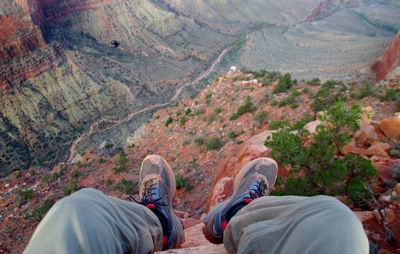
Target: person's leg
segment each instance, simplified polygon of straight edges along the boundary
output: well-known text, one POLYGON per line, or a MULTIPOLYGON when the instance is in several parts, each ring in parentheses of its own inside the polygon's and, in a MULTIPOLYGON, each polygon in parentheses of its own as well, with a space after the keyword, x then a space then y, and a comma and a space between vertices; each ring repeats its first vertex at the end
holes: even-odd
POLYGON ((266 158, 258 158, 245 165, 236 177, 232 196, 213 207, 204 219, 203 233, 208 240, 213 243, 224 243, 226 248, 232 253, 367 253, 369 247, 366 235, 360 222, 350 209, 334 198, 325 196, 307 197, 296 197, 292 196, 282 197, 267 197, 270 193, 275 182, 277 171, 277 165, 274 160, 266 158))
POLYGON ((178 247, 184 240, 184 234, 180 220, 172 209, 172 203, 175 193, 175 181, 173 173, 167 162, 158 155, 149 155, 144 159, 140 172, 140 181, 139 204, 121 200, 107 196, 101 192, 90 188, 81 190, 59 201, 51 208, 37 228, 24 253, 146 253, 178 247))
POLYGON ((24 253, 111 253, 147 253, 157 250, 161 250, 163 237, 161 224, 157 216, 144 206, 110 197, 95 189, 85 188, 57 202, 49 211, 39 225, 32 237, 24 253))
POLYGON ((305 197, 285 196, 283 197, 263 197, 255 200, 250 204, 239 211, 230 221, 224 233, 224 246, 232 253, 344 253, 369 253, 369 246, 367 237, 359 220, 352 211, 339 201, 334 198, 325 196, 305 197))

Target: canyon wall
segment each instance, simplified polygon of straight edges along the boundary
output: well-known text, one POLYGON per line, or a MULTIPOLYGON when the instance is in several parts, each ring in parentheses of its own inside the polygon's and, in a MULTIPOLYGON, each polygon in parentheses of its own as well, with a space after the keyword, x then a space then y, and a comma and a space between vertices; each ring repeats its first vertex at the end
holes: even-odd
POLYGON ((382 55, 371 67, 371 68, 376 74, 376 82, 380 81, 388 77, 396 68, 400 66, 400 31, 399 31, 396 36, 393 40, 388 46, 382 55))
POLYGON ((0 5, 0 166, 1 170, 0 175, 4 175, 16 169, 37 165, 49 166, 68 157, 68 149, 74 139, 95 121, 105 117, 116 119, 122 118, 131 112, 149 105, 167 101, 181 83, 186 82, 206 67, 234 37, 206 28, 200 27, 195 21, 164 8, 149 0, 130 1, 114 0, 87 0, 83 1, 71 0, 5 0, 0 5), (118 46, 111 44, 115 40, 118 46))

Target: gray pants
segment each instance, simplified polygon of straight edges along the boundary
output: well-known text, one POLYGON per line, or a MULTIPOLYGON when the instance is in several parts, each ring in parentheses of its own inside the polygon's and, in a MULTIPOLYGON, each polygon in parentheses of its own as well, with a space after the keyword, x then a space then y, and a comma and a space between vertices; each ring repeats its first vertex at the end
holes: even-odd
MULTIPOLYGON (((230 253, 349 253, 368 253, 368 240, 361 224, 355 215, 345 206, 334 198, 324 196, 308 197, 299 197, 288 196, 284 197, 263 197, 255 200, 236 214, 229 223, 224 233, 224 244, 230 253)), ((62 199, 53 206, 39 225, 24 253, 149 253, 162 249, 162 227, 156 216, 147 207, 110 197, 97 190, 88 188, 79 191, 66 198, 62 199)))

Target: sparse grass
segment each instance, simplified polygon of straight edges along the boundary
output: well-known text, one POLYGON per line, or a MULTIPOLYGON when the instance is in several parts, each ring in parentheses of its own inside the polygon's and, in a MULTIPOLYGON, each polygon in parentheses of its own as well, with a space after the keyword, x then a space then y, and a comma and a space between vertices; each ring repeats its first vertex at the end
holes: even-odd
POLYGON ((180 116, 179 123, 181 126, 185 125, 187 120, 186 116, 182 116, 181 118, 180 116))
POLYGON ((177 189, 183 188, 184 187, 186 192, 190 192, 194 187, 189 182, 189 177, 185 177, 185 176, 179 173, 177 173, 173 176, 175 176, 176 186, 177 189))
POLYGON ((78 186, 77 184, 77 180, 71 180, 73 181, 69 182, 67 186, 62 187, 62 191, 65 197, 66 196, 67 196, 85 187, 83 186, 78 186))
POLYGON ((219 107, 215 108, 214 109, 214 113, 217 114, 221 113, 222 111, 223 110, 219 107))
POLYGON ((261 125, 267 120, 268 116, 268 112, 266 111, 260 111, 254 118, 255 122, 256 120, 258 124, 261 125))
POLYGON ((81 172, 76 169, 74 170, 70 173, 71 180, 72 179, 76 179, 80 177, 81 175, 82 177, 82 172, 81 172))
POLYGON ((279 93, 288 91, 293 85, 293 83, 291 79, 291 75, 287 73, 282 76, 280 76, 278 84, 276 86, 273 91, 275 93, 279 93))
POLYGON ((17 191, 17 201, 21 203, 21 202, 25 202, 33 198, 34 196, 35 195, 33 190, 29 188, 22 189, 18 190, 17 191))
POLYGON ((51 208, 53 204, 51 200, 47 199, 43 201, 39 208, 34 211, 34 216, 37 221, 40 221, 51 208))
POLYGON ((203 145, 205 142, 203 138, 202 137, 198 137, 194 139, 194 143, 198 145, 203 145))
POLYGON ((114 186, 114 189, 119 191, 125 194, 133 194, 133 182, 134 181, 123 178, 114 186))
POLYGON ((222 143, 220 138, 214 137, 209 139, 205 142, 205 146, 207 151, 212 150, 218 150, 222 147, 222 143))
POLYGON ((172 117, 169 117, 164 124, 166 128, 167 127, 169 126, 169 123, 170 125, 173 121, 172 117))
POLYGON ((280 121, 270 121, 268 125, 269 129, 272 130, 276 130, 283 127, 287 126, 289 124, 289 120, 284 120, 280 121))
POLYGON ((232 131, 228 132, 228 137, 234 139, 237 135, 235 131, 232 131))
POLYGON ((116 163, 116 167, 113 168, 115 174, 118 173, 122 172, 126 172, 127 170, 127 164, 129 161, 124 150, 121 150, 119 153, 119 157, 116 163))
POLYGON ((204 112, 200 109, 198 109, 194 111, 193 115, 196 116, 201 114, 204 112))
POLYGON ((307 84, 315 86, 320 86, 321 84, 321 80, 319 78, 315 78, 311 80, 306 82, 307 84))

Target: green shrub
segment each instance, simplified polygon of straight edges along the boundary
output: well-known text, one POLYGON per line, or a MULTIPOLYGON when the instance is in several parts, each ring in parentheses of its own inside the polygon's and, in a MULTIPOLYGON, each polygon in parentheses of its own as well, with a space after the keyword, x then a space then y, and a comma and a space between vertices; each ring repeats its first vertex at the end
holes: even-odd
POLYGON ((291 75, 287 73, 285 75, 281 76, 279 81, 275 88, 274 88, 273 92, 276 93, 286 92, 287 91, 292 87, 293 83, 291 79, 291 75))
POLYGON ((22 190, 17 190, 17 201, 21 202, 25 202, 33 198, 34 196, 34 192, 33 190, 29 188, 26 188, 22 190))
POLYGON ((332 83, 329 84, 331 85, 326 85, 326 82, 318 91, 315 96, 313 102, 310 106, 312 110, 316 112, 325 110, 327 109, 336 103, 340 101, 344 102, 345 100, 346 102, 347 98, 344 94, 339 91, 340 92, 334 93, 332 92, 331 87, 332 83))
POLYGON ((132 194, 134 189, 133 188, 133 183, 135 183, 131 180, 130 180, 123 178, 116 184, 115 183, 114 189, 119 191, 125 194, 132 194))
POLYGON ((53 172, 52 176, 52 180, 55 181, 59 178, 61 177, 61 173, 57 172, 53 172))
POLYGON ((372 96, 376 96, 377 90, 372 84, 368 83, 364 83, 362 87, 358 90, 358 93, 352 93, 351 96, 352 98, 357 99, 361 99, 365 97, 372 96))
POLYGON ((127 170, 127 164, 129 161, 124 150, 121 150, 119 153, 119 157, 116 162, 116 167, 113 168, 115 174, 118 173, 122 172, 126 172, 127 170))
POLYGON ((184 187, 186 192, 190 192, 194 187, 189 182, 189 177, 185 177, 181 174, 177 173, 175 175, 174 173, 176 184, 176 189, 179 189, 184 187))
POLYGON ((343 88, 344 84, 342 81, 332 80, 328 80, 323 84, 326 86, 330 88, 334 88, 336 86, 342 86, 343 88))
POLYGON ((198 115, 202 114, 204 112, 200 109, 198 109, 194 111, 193 115, 197 116, 198 115))
POLYGON ((310 85, 317 86, 321 85, 321 80, 319 78, 315 78, 310 81, 305 82, 310 85))
POLYGON ((400 111, 400 89, 395 89, 389 88, 391 89, 386 89, 385 94, 386 95, 378 95, 379 99, 382 101, 395 101, 395 105, 397 109, 397 111, 400 111))
POLYGON ((252 112, 258 109, 253 105, 253 104, 250 98, 250 96, 248 96, 246 100, 244 105, 239 106, 236 112, 237 112, 238 115, 242 115, 248 112, 252 112))
POLYGON ((40 221, 51 207, 52 207, 53 204, 51 200, 47 199, 44 201, 43 201, 39 208, 34 211, 34 216, 37 221, 40 221))
POLYGON ((189 107, 187 110, 186 108, 185 114, 187 115, 191 115, 192 111, 189 107))
POLYGON ((283 127, 287 127, 289 124, 289 120, 285 120, 279 121, 279 120, 277 121, 270 121, 268 125, 269 129, 271 130, 275 130, 279 129, 283 127))
POLYGON ((179 123, 181 126, 185 125, 185 124, 187 120, 186 116, 182 116, 181 118, 180 116, 179 123))
POLYGON ((21 177, 22 177, 22 175, 21 171, 17 171, 15 175, 15 176, 17 179, 21 177))
POLYGON ((102 164, 106 161, 102 158, 99 158, 98 163, 100 164, 102 164))
POLYGON ((268 112, 266 111, 261 111, 253 118, 259 123, 257 124, 261 125, 267 120, 268 116, 268 112))
POLYGON ((281 76, 281 73, 277 71, 272 71, 274 72, 269 72, 267 76, 267 78, 271 80, 272 81, 274 81, 281 76))
POLYGON ((62 187, 62 189, 64 196, 67 196, 85 187, 83 186, 78 186, 77 183, 78 183, 77 180, 71 180, 73 181, 69 182, 67 186, 62 187))
POLYGON ((205 143, 204 139, 200 137, 198 137, 194 139, 194 143, 198 145, 201 145, 205 143))
POLYGON ((207 151, 210 150, 219 150, 222 146, 221 139, 216 137, 208 139, 205 143, 205 146, 207 151))
POLYGON ((355 132, 359 127, 357 121, 360 117, 360 106, 354 105, 350 108, 346 108, 343 103, 339 102, 334 105, 328 110, 326 116, 322 119, 328 122, 329 127, 321 125, 317 128, 317 132, 312 138, 315 142, 309 142, 306 146, 304 140, 309 135, 301 126, 298 132, 293 132, 294 126, 287 124, 278 132, 272 134, 272 139, 268 139, 264 144, 272 148, 271 155, 278 163, 282 167, 290 166, 289 177, 281 180, 277 187, 276 195, 303 195, 307 196, 320 194, 329 195, 346 195, 356 203, 369 198, 369 194, 365 186, 378 173, 370 161, 358 155, 348 155, 342 158, 335 157, 346 143, 350 141, 350 135, 343 130, 348 130, 355 132))
POLYGON ((222 111, 223 110, 219 107, 218 107, 214 109, 214 113, 217 114, 221 113, 222 111))
POLYGON ((236 120, 239 116, 239 114, 235 112, 233 112, 229 118, 229 120, 234 121, 232 120, 236 120))
POLYGON ((164 125, 165 125, 166 128, 167 126, 168 128, 169 124, 171 124, 173 120, 172 117, 169 117, 166 121, 164 125))
POLYGON ((232 138, 233 140, 237 135, 235 131, 231 131, 229 132, 228 133, 228 137, 232 138))
POLYGON ((70 177, 73 179, 76 179, 80 177, 81 175, 82 177, 82 172, 81 172, 76 169, 74 170, 70 173, 70 177))
POLYGON ((212 95, 213 94, 209 93, 205 96, 205 99, 210 99, 212 95))
POLYGON ((176 116, 180 116, 183 112, 183 110, 179 110, 176 112, 176 116))

